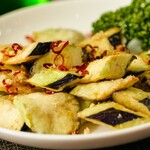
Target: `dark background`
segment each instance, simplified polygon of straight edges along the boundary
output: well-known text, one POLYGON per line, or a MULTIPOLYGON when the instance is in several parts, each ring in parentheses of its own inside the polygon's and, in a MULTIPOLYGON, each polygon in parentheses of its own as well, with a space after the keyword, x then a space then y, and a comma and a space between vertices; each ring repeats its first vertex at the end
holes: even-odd
POLYGON ((29 6, 43 4, 48 2, 52 0, 0 0, 0 15, 1 15, 10 11, 20 8, 29 6))

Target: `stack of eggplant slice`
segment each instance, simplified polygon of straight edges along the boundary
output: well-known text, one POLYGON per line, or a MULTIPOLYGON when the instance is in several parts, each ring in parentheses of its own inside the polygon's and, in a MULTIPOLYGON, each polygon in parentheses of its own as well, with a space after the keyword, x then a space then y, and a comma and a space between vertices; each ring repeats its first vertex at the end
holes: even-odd
POLYGON ((78 31, 67 29, 49 29, 34 33, 30 39, 31 43, 26 46, 16 43, 0 46, 0 111, 0 127, 8 128, 14 130, 22 130, 24 125, 26 125, 29 131, 37 133, 52 134, 74 134, 79 133, 81 126, 87 121, 95 124, 108 126, 113 129, 120 129, 130 127, 148 122, 150 122, 150 93, 149 89, 150 83, 150 75, 149 52, 143 52, 140 54, 132 54, 126 47, 119 28, 113 28, 106 31, 102 31, 90 37, 86 38, 80 33, 78 31))

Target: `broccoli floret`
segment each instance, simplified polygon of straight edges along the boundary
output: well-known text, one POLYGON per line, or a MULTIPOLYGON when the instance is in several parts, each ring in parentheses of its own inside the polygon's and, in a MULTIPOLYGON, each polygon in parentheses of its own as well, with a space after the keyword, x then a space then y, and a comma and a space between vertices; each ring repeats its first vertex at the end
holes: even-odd
POLYGON ((140 40, 142 44, 142 49, 145 50, 149 50, 150 48, 150 0, 132 0, 132 3, 128 6, 127 6, 120 8, 113 12, 114 11, 110 11, 103 14, 98 20, 93 23, 93 33, 95 33, 101 30, 105 30, 104 31, 112 27, 120 27, 122 35, 126 38, 127 42, 127 43, 133 39, 135 38, 140 40))

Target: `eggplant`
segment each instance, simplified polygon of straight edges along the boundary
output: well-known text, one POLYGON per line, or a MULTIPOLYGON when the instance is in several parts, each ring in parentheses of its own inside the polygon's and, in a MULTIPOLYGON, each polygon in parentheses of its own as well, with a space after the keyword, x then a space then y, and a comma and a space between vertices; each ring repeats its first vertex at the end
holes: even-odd
POLYGON ((9 129, 14 130, 20 131, 22 128, 24 124, 24 121, 19 111, 14 105, 12 100, 9 100, 9 96, 8 95, 4 96, 0 95, 0 127, 9 129))
POLYGON ((41 42, 56 41, 60 40, 65 41, 69 41, 70 44, 74 44, 79 42, 83 40, 84 38, 85 40, 85 36, 80 32, 75 30, 69 29, 65 28, 67 29, 55 28, 57 29, 46 29, 41 31, 35 32, 32 34, 32 36, 34 40, 34 41, 41 42))
POLYGON ((120 129, 134 126, 142 124, 150 121, 150 117, 149 116, 144 114, 140 112, 136 112, 129 109, 117 103, 109 101, 110 102, 106 102, 95 105, 92 107, 87 108, 79 112, 78 113, 78 117, 86 120, 95 124, 98 124, 108 126, 114 129, 120 129))
POLYGON ((128 66, 127 69, 128 72, 139 73, 146 71, 150 71, 150 69, 149 60, 144 59, 140 56, 136 55, 134 55, 134 58, 128 66))
POLYGON ((33 65, 30 70, 31 75, 35 75, 33 74, 38 73, 42 70, 46 70, 47 68, 43 66, 46 64, 54 64, 61 65, 63 63, 64 66, 68 68, 70 68, 74 66, 80 66, 82 63, 82 49, 79 47, 72 45, 67 45, 62 51, 60 57, 56 57, 59 56, 52 51, 50 51, 46 54, 42 56, 42 57, 35 61, 33 65))
POLYGON ((95 82, 100 80, 109 79, 117 79, 123 77, 126 71, 126 68, 132 59, 132 54, 130 54, 123 52, 119 52, 119 53, 112 55, 107 56, 102 58, 103 59, 99 59, 89 62, 89 63, 86 69, 88 72, 88 74, 87 74, 82 78, 80 82, 83 83, 95 82))
POLYGON ((114 92, 112 96, 114 101, 132 110, 144 113, 150 116, 150 92, 146 92, 140 89, 133 87, 132 87, 128 88, 128 89, 116 92, 114 92))
POLYGON ((75 84, 79 81, 82 76, 76 73, 75 73, 68 71, 62 71, 58 69, 54 68, 48 68, 48 69, 40 71, 40 72, 35 74, 30 78, 26 81, 32 85, 43 88, 50 90, 62 91, 65 87, 70 86, 75 84))
MULTIPOLYGON (((43 55, 47 53, 50 49, 51 43, 53 42, 49 42, 41 43, 35 42, 33 43, 23 47, 22 45, 22 49, 18 50, 16 50, 16 51, 12 48, 12 45, 9 46, 9 50, 13 52, 15 51, 15 54, 16 55, 10 55, 12 56, 8 55, 8 57, 3 51, 2 56, 2 57, 0 61, 6 64, 14 65, 23 63, 32 61, 37 59, 41 57, 41 55, 43 55)), ((5 50, 6 52, 8 48, 6 48, 5 50)))
POLYGON ((112 35, 108 38, 109 40, 109 41, 113 47, 117 47, 115 46, 120 45, 122 44, 121 37, 121 33, 120 32, 112 35))
POLYGON ((73 81, 78 79, 81 78, 83 78, 76 75, 68 73, 66 76, 50 84, 46 86, 46 88, 50 88, 53 89, 58 90, 62 87, 70 83, 70 82, 74 82, 73 81))
POLYGON ((20 112, 22 116, 25 121, 25 124, 30 128, 32 132, 47 134, 71 134, 71 133, 76 131, 79 127, 79 118, 77 117, 77 113, 79 110, 79 106, 78 102, 75 97, 69 94, 62 92, 58 92, 53 94, 49 94, 37 92, 35 93, 28 94, 16 95, 14 98, 14 103, 16 107, 20 112))
POLYGON ((50 50, 50 49, 52 42, 46 42, 42 43, 38 43, 37 45, 33 50, 29 56, 43 55, 49 52, 50 50))
POLYGON ((135 114, 130 113, 125 111, 114 109, 116 108, 110 108, 108 109, 107 109, 103 111, 96 114, 94 114, 90 116, 88 116, 88 118, 95 119, 110 125, 115 126, 119 124, 122 124, 129 121, 140 118, 142 117, 135 114), (120 115, 122 117, 117 117, 120 115))
POLYGON ((114 80, 107 81, 103 81, 94 83, 84 84, 79 84, 69 93, 75 96, 80 97, 84 99, 96 101, 106 100, 107 99, 111 96, 113 92, 130 87, 134 85, 138 80, 138 78, 134 76, 128 76, 124 79, 122 78, 114 80))

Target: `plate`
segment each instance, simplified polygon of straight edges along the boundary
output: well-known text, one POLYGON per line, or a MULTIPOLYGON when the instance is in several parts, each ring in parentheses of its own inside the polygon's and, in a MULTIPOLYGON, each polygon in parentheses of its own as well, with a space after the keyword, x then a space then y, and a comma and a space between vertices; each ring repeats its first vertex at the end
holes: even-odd
MULTIPOLYGON (((96 20, 103 12, 110 10, 114 10, 122 6, 129 4, 131 0, 95 0, 67 0, 61 1, 51 2, 44 5, 34 6, 13 11, 4 15, 0 16, 0 44, 10 43, 15 42, 20 42, 25 43, 25 39, 24 36, 30 34, 34 31, 37 31, 48 28, 70 28, 78 30, 86 34, 91 31, 91 26, 92 22, 96 20)), ((119 130, 111 130, 103 126, 93 126, 92 133, 88 134, 68 135, 48 135, 24 132, 20 131, 14 131, 6 129, 0 128, 0 138, 23 145, 41 148, 62 149, 87 149, 107 147, 123 144, 139 140, 150 136, 150 123, 145 124, 130 128, 119 130)))

